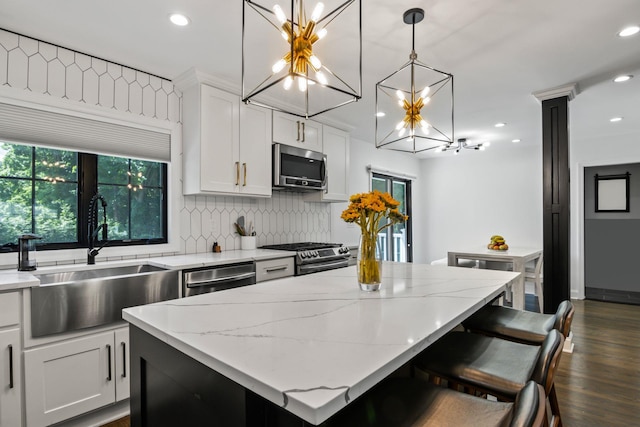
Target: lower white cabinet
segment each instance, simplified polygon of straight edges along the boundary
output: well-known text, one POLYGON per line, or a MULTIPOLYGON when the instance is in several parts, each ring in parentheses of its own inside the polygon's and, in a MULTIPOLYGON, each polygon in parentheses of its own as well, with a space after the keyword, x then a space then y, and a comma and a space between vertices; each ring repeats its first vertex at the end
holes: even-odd
POLYGON ((115 395, 115 400, 119 401, 130 398, 129 365, 129 331, 128 327, 126 327, 115 331, 115 356, 114 354, 116 376, 115 377, 116 384, 115 395))
POLYGON ((128 360, 128 326, 114 331, 109 331, 27 350, 24 352, 25 374, 25 392, 27 425, 31 427, 46 426, 68 419, 129 397, 128 360))
POLYGON ((270 280, 292 276, 295 274, 295 268, 294 257, 287 257, 285 258, 274 259, 270 260, 256 261, 255 265, 256 271, 256 281, 257 283, 270 280))
POLYGON ((21 386, 21 361, 20 330, 16 328, 0 332, 0 363, 2 367, 0 369, 0 427, 16 427, 22 425, 21 386))

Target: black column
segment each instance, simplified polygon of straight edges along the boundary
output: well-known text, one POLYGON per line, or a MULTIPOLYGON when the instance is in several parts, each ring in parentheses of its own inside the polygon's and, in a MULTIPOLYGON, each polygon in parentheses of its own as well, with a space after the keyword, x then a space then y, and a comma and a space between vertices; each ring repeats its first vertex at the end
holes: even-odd
POLYGON ((569 298, 570 288, 569 246, 570 238, 569 151, 568 96, 563 96, 542 101, 543 149, 543 202, 544 298, 544 313, 555 313, 560 302, 569 298))

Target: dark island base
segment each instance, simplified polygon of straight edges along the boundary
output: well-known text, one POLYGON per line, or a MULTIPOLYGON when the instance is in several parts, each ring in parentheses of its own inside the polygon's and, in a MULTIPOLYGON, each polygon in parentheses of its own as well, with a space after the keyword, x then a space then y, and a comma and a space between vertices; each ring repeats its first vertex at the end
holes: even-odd
POLYGON ((295 427, 312 426, 310 424, 238 384, 136 327, 130 324, 131 396, 131 427, 173 427, 177 426, 194 427, 204 426, 239 427, 295 427))

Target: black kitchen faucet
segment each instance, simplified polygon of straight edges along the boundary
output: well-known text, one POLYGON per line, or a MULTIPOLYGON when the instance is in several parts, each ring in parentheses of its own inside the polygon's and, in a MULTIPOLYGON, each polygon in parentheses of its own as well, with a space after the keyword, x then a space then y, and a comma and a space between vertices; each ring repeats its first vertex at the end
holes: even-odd
POLYGON ((95 257, 99 252, 108 242, 108 230, 106 216, 106 211, 107 203, 103 196, 99 192, 91 198, 89 206, 88 223, 88 240, 87 263, 91 265, 95 264, 95 257), (103 223, 96 228, 97 218, 96 219, 98 209, 97 202, 100 199, 103 211, 103 223), (96 238, 101 229, 102 231, 102 237, 101 241, 104 242, 97 248, 95 248, 96 238))

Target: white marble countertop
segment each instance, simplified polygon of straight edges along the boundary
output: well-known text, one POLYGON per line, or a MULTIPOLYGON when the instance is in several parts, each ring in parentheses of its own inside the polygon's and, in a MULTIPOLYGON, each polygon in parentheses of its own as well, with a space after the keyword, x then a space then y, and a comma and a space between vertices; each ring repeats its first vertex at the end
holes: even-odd
POLYGON ((39 280, 33 276, 30 272, 22 272, 14 270, 0 270, 0 291, 7 291, 30 287, 39 285, 39 280))
POLYGON ((98 262, 94 265, 80 264, 66 264, 54 266, 39 267, 36 271, 26 272, 20 272, 14 269, 10 270, 0 270, 0 291, 5 291, 35 286, 39 286, 39 279, 33 275, 65 271, 74 271, 105 268, 148 263, 159 267, 176 270, 204 267, 247 261, 256 261, 290 257, 294 256, 294 252, 261 249, 245 250, 224 251, 220 253, 201 253, 172 256, 113 261, 98 262))
POLYGON ((211 266, 227 264, 248 261, 256 261, 279 258, 291 257, 296 256, 294 252, 263 249, 256 249, 252 250, 243 250, 225 251, 218 253, 211 253, 213 252, 171 256, 163 257, 151 258, 147 261, 159 267, 171 269, 187 269, 211 266))
POLYGON ((405 363, 464 319, 497 296, 518 277, 517 273, 500 271, 386 262, 383 269, 383 285, 379 292, 362 292, 357 285, 355 266, 308 275, 286 278, 229 290, 127 309, 123 313, 124 319, 227 377, 313 424, 321 423, 405 363))

